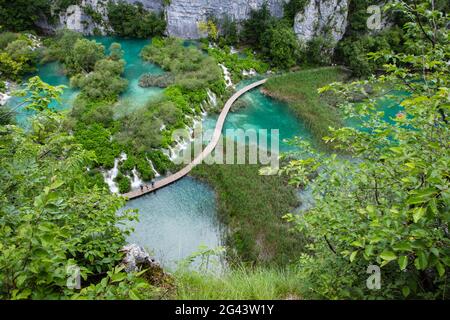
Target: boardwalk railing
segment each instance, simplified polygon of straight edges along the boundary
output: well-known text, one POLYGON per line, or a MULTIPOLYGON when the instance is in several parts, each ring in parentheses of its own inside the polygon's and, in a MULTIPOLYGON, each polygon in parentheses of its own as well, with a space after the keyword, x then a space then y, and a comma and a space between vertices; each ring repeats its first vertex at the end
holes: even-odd
POLYGON ((143 191, 138 189, 122 195, 129 199, 133 199, 152 192, 156 190, 164 187, 174 182, 187 175, 196 165, 201 163, 215 148, 220 138, 225 120, 234 102, 242 95, 248 91, 265 83, 268 79, 264 79, 253 83, 239 90, 227 101, 218 118, 212 138, 209 143, 201 153, 190 163, 182 169, 175 173, 160 180, 155 182, 153 186, 149 185, 144 185, 143 191))

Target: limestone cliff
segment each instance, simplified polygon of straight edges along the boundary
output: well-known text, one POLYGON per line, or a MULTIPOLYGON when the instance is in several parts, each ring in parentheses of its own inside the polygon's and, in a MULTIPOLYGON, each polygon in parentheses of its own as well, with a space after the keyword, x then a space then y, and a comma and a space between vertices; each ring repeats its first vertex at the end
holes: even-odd
MULTIPOLYGON (((198 30, 198 22, 206 20, 208 16, 222 17, 227 14, 233 20, 238 21, 246 19, 252 9, 256 9, 261 7, 265 0, 192 0, 188 1, 182 0, 171 0, 169 5, 166 9, 166 13, 168 25, 167 30, 169 35, 185 38, 199 38, 200 34, 198 30)), ((283 13, 283 0, 267 0, 268 6, 273 16, 281 17, 283 13)))
MULTIPOLYGON (((238 21, 246 19, 252 9, 260 8, 266 0, 166 0, 125 0, 129 3, 141 2, 146 9, 154 11, 164 11, 167 21, 167 34, 173 36, 189 39, 197 38, 201 36, 198 29, 198 22, 206 20, 209 16, 222 17, 226 15, 232 19, 238 21)), ((315 36, 324 34, 328 31, 335 41, 341 40, 347 24, 347 17, 349 0, 308 0, 303 11, 298 13, 295 19, 294 29, 299 39, 307 41, 315 36)), ((72 5, 60 14, 60 27, 66 27, 89 35, 98 32, 105 34, 110 30, 107 21, 106 6, 107 0, 82 0, 80 5, 72 5), (91 9, 100 14, 102 21, 95 20, 89 12, 91 9)), ((274 16, 279 17, 283 16, 283 5, 286 0, 267 0, 269 9, 274 16)))
POLYGON ((336 42, 342 39, 347 25, 347 20, 349 0, 309 0, 303 12, 299 12, 296 16, 294 26, 294 30, 298 38, 302 41, 306 42, 319 35, 324 35, 328 34, 336 42))

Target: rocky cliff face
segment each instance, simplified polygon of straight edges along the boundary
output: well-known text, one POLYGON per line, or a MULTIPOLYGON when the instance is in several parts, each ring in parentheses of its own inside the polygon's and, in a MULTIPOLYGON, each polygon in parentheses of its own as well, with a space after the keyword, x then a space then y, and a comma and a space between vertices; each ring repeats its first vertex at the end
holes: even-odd
MULTIPOLYGON (((166 9, 166 13, 168 25, 167 30, 169 35, 185 38, 199 38, 201 35, 198 30, 198 23, 205 20, 210 16, 222 17, 226 15, 236 21, 245 20, 249 15, 250 11, 261 7, 265 0, 192 0, 188 1, 184 0, 171 0, 169 5, 166 9)), ((283 6, 284 0, 270 0, 266 2, 273 16, 281 17, 283 13, 283 6)))
MULTIPOLYGON (((222 17, 226 15, 232 19, 238 21, 246 19, 252 9, 260 8, 266 0, 169 0, 169 5, 165 6, 163 0, 125 0, 130 3, 141 2, 146 9, 154 11, 165 11, 167 22, 167 34, 173 36, 189 39, 193 39, 201 37, 198 27, 198 22, 206 20, 209 16, 222 17)), ((299 39, 307 41, 315 36, 324 34, 328 31, 335 41, 341 40, 347 24, 347 17, 349 0, 308 0, 303 12, 298 13, 295 20, 294 29, 299 39)), ((107 0, 83 0, 80 5, 72 5, 60 15, 60 27, 66 27, 90 35, 96 31, 107 33, 109 29, 107 22, 106 6, 107 0), (94 21, 85 9, 87 7, 91 8, 102 15, 103 22, 94 21)), ((283 14, 283 5, 286 0, 267 0, 268 5, 272 15, 280 18, 283 14)))
POLYGON ((329 34, 335 42, 341 40, 345 32, 347 24, 347 20, 349 0, 309 0, 303 12, 299 12, 296 16, 294 26, 294 31, 299 39, 306 42, 316 36, 329 34))

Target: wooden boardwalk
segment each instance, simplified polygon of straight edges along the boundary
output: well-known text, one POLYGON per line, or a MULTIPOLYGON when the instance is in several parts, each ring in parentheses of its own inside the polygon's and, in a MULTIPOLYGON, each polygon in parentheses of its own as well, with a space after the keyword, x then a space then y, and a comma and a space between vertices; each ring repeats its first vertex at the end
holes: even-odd
POLYGON ((144 190, 142 191, 138 189, 122 195, 129 199, 133 199, 162 188, 174 182, 187 175, 196 165, 201 163, 215 148, 220 138, 225 120, 234 102, 242 95, 248 91, 265 83, 268 79, 264 79, 253 83, 239 90, 227 101, 218 118, 211 141, 209 143, 201 153, 189 164, 182 169, 175 173, 160 180, 155 182, 153 187, 149 184, 144 184, 144 190))

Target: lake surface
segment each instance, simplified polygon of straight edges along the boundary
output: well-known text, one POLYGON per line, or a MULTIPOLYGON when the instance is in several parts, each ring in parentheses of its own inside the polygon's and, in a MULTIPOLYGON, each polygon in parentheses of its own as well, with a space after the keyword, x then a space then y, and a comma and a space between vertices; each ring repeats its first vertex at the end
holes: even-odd
MULTIPOLYGON (((223 231, 222 226, 217 217, 216 210, 217 205, 214 191, 206 184, 190 177, 185 177, 177 182, 153 193, 130 201, 126 204, 125 209, 139 209, 140 221, 132 224, 136 231, 126 239, 131 243, 136 243, 144 247, 151 253, 165 266, 173 269, 177 266, 177 262, 186 258, 198 250, 201 245, 210 248, 215 248, 222 245, 222 237, 223 231)), ((199 263, 198 258, 194 266, 199 263)))
MULTIPOLYGON (((124 54, 123 58, 126 62, 123 77, 128 80, 128 86, 125 92, 122 93, 115 109, 117 115, 122 115, 126 113, 142 107, 151 99, 156 98, 162 93, 162 89, 158 88, 141 88, 138 84, 140 76, 146 73, 159 74, 164 72, 160 67, 154 64, 144 61, 140 57, 140 52, 143 47, 151 43, 151 40, 131 39, 123 39, 115 37, 89 37, 89 39, 95 40, 104 45, 106 54, 109 54, 109 47, 113 42, 117 42, 121 44, 124 54)), ((37 75, 45 82, 53 86, 62 85, 66 86, 61 97, 61 103, 54 101, 49 106, 57 110, 64 110, 70 108, 79 91, 79 90, 70 87, 70 80, 64 73, 63 66, 58 62, 54 62, 38 66, 38 70, 37 75)), ((33 112, 21 107, 17 109, 16 121, 21 125, 26 126, 27 119, 33 112)), ((7 104, 13 108, 23 102, 23 98, 13 97, 7 104)))
MULTIPOLYGON (((213 190, 207 185, 190 177, 185 178, 157 192, 129 201, 124 209, 139 208, 140 221, 132 224, 136 231, 126 240, 131 243, 136 243, 144 247, 156 257, 166 267, 175 268, 178 262, 198 251, 199 245, 214 248, 222 245, 223 232, 224 228, 218 220, 216 198, 213 190)), ((295 117, 285 104, 265 96, 256 88, 240 98, 246 101, 248 106, 229 114, 222 133, 227 134, 227 129, 267 129, 269 134, 268 139, 270 148, 270 129, 279 129, 280 140, 290 139, 297 135, 310 141, 311 135, 304 123, 295 117)), ((116 115, 121 115, 141 107, 161 94, 162 88, 142 88, 138 86, 139 77, 145 73, 161 74, 163 70, 157 66, 143 61, 139 55, 142 48, 151 42, 147 40, 125 39, 112 37, 92 37, 97 41, 103 44, 107 50, 113 42, 121 43, 126 63, 124 76, 129 82, 127 90, 122 94, 116 106, 116 115)), ((52 85, 69 85, 69 79, 65 76, 61 65, 57 62, 39 66, 38 75, 46 82, 52 85)), ((52 107, 60 110, 69 108, 79 92, 68 86, 64 91, 61 103, 53 103, 52 107)), ((213 129, 218 115, 209 115, 203 121, 203 129, 213 129)), ((19 123, 25 124, 30 112, 21 107, 17 119, 19 123)), ((294 148, 284 142, 280 142, 280 151, 288 151, 294 148)), ((13 106, 21 102, 23 98, 14 98, 10 101, 13 106)), ((237 85, 238 89, 255 80, 246 80, 237 85)), ((393 109, 393 114, 397 111, 393 109)))

